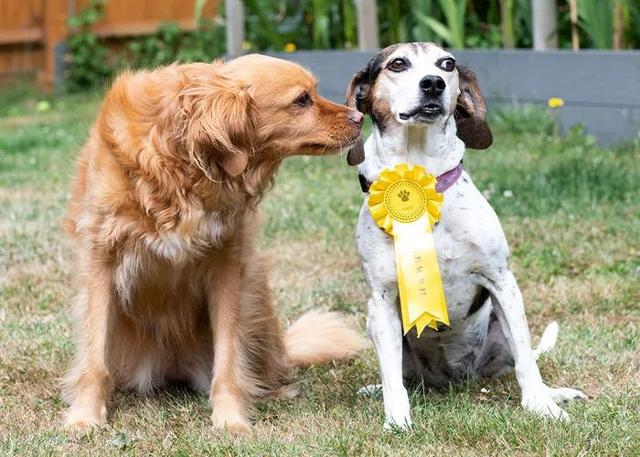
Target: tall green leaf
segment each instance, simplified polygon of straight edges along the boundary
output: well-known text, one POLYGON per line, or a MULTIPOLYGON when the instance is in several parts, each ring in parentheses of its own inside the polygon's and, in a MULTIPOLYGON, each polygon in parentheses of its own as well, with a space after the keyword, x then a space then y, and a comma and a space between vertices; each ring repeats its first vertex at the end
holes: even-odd
POLYGON ((596 48, 608 49, 612 48, 613 24, 614 0, 580 0, 578 3, 578 12, 581 26, 596 48))
POLYGON ((434 31, 437 35, 451 46, 457 48, 465 48, 465 25, 468 0, 439 0, 439 5, 445 20, 446 25, 433 18, 421 13, 418 14, 418 18, 434 31))
POLYGON ((435 37, 432 29, 424 21, 417 19, 419 15, 431 17, 435 14, 434 1, 432 0, 413 0, 411 3, 411 13, 415 20, 415 24, 412 30, 412 39, 419 41, 433 41, 435 37))

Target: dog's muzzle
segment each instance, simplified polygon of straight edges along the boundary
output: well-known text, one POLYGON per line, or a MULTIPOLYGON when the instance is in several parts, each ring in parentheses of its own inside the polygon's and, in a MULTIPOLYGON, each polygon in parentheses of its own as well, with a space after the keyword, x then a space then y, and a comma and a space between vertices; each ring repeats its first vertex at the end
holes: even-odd
POLYGON ((444 114, 444 108, 440 102, 431 101, 419 106, 413 110, 408 112, 399 114, 400 119, 404 121, 410 121, 428 123, 432 123, 442 115, 444 114))
POLYGON ((432 75, 428 75, 421 79, 419 86, 422 96, 422 104, 411 111, 399 114, 400 120, 429 123, 433 122, 438 118, 443 115, 445 111, 441 99, 447 84, 440 76, 432 75))

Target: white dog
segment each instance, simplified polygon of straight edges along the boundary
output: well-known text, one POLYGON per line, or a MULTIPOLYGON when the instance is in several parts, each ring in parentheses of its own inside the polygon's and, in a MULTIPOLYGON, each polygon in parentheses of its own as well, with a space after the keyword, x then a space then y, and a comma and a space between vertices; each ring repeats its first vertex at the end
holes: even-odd
POLYGON ((365 278, 371 289, 368 305, 367 331, 374 344, 380 363, 386 420, 385 426, 408 427, 411 423, 409 399, 402 378, 423 380, 425 384, 441 388, 462 379, 500 375, 514 368, 521 390, 523 407, 541 416, 564 419, 569 417, 557 404, 586 396, 581 391, 567 388, 551 388, 543 382, 536 361, 538 355, 554 346, 558 324, 552 323, 545 331, 540 345, 535 351, 531 348, 529 331, 520 290, 508 265, 509 249, 497 216, 461 166, 465 145, 477 149, 487 148, 493 140, 485 119, 485 103, 473 73, 468 69, 457 65, 451 54, 431 43, 409 43, 390 46, 373 58, 365 68, 354 76, 347 94, 348 104, 372 116, 373 132, 363 147, 353 149, 348 156, 349 165, 357 165, 364 193, 383 170, 404 163, 423 166, 438 179, 438 191, 444 195, 440 221, 432 230, 447 303, 450 328, 426 329, 418 339, 414 328, 404 338, 399 310, 398 289, 393 239, 377 226, 369 212, 366 194, 357 225, 356 239, 365 278))

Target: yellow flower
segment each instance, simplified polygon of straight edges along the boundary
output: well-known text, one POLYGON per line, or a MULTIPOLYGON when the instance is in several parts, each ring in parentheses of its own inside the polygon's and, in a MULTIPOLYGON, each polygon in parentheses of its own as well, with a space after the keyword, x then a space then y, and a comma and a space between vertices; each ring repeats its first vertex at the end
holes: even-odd
POLYGON ((548 99, 548 104, 549 108, 556 109, 561 107, 564 106, 564 100, 561 98, 555 97, 548 99))
POLYGON ((288 43, 286 43, 284 47, 284 51, 288 53, 291 53, 296 51, 297 47, 294 43, 290 42, 288 43))

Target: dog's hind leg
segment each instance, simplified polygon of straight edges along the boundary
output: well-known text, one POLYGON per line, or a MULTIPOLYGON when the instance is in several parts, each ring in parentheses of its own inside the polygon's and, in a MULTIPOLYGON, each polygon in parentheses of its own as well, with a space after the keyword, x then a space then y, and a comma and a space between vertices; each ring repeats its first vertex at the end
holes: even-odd
MULTIPOLYGON (((509 347, 514 357, 515 367, 515 374, 522 391, 522 407, 541 416, 567 420, 569 416, 555 402, 561 400, 560 395, 564 390, 552 389, 544 384, 537 365, 535 354, 531 347, 530 337, 521 294, 514 277, 510 271, 505 269, 494 281, 483 276, 476 275, 480 284, 489 290, 492 300, 495 312, 509 347)), ((569 389, 573 394, 573 398, 585 398, 583 393, 573 389, 569 389)))
POLYGON ((381 373, 384 405, 386 418, 385 429, 394 427, 405 428, 409 427, 412 423, 410 415, 410 405, 407 391, 403 383, 403 335, 401 321, 397 304, 398 293, 395 288, 375 288, 368 303, 367 332, 375 347, 379 361, 381 373))
POLYGON ((498 377, 510 371, 514 368, 514 358, 510 347, 496 315, 492 310, 489 320, 487 332, 483 347, 476 364, 476 374, 480 377, 498 377))
POLYGON ((78 298, 79 324, 79 344, 77 356, 74 365, 63 381, 63 395, 70 404, 65 416, 65 428, 72 430, 81 430, 105 424, 107 417, 107 403, 113 388, 113 383, 107 360, 109 340, 112 335, 110 325, 112 308, 114 304, 113 289, 109 272, 103 268, 99 268, 86 279, 85 287, 78 298))

